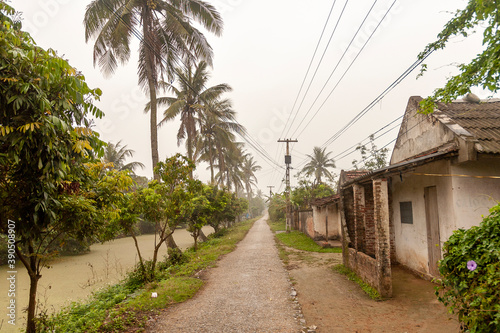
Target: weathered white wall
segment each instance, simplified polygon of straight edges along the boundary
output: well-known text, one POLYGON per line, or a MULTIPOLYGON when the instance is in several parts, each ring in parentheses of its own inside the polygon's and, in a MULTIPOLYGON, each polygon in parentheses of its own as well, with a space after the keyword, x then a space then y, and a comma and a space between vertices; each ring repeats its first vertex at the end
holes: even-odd
MULTIPOLYGON (((456 217, 456 228, 463 228, 467 229, 474 225, 478 225, 482 220, 482 216, 488 216, 490 208, 500 201, 500 179, 484 178, 461 177, 457 176, 452 178, 453 203, 456 217)), ((451 174, 462 175, 487 176, 500 176, 500 158, 489 158, 480 156, 478 161, 464 163, 460 165, 451 165, 451 174)))
POLYGON ((433 115, 424 115, 416 112, 417 103, 410 99, 405 116, 403 120, 391 158, 390 165, 395 164, 451 142, 454 142, 455 136, 451 130, 435 119, 433 115))
POLYGON ((331 239, 339 238, 341 234, 340 223, 340 213, 338 209, 338 205, 333 203, 327 204, 329 205, 318 207, 313 205, 314 228, 315 234, 315 238, 324 238, 326 235, 326 217, 328 213, 328 238, 331 239))
MULTIPOLYGON (((451 233, 455 228, 455 215, 453 211, 453 198, 452 193, 449 189, 451 188, 451 178, 447 177, 437 177, 419 176, 408 173, 402 175, 403 182, 398 175, 392 178, 392 200, 395 244, 396 252, 396 260, 400 263, 416 271, 429 274, 428 263, 427 232, 426 222, 424 192, 424 188, 430 186, 436 186, 438 197, 441 248, 451 233), (413 224, 401 224, 400 206, 399 202, 411 201, 413 213, 413 224)), ((450 169, 450 162, 447 160, 442 160, 420 167, 416 168, 415 173, 433 173, 448 174, 450 169)))

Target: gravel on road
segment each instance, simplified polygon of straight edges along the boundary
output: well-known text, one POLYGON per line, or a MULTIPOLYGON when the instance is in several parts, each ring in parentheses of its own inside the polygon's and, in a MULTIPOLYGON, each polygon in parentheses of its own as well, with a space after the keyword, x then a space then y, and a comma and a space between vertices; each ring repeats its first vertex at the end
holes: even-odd
POLYGON ((147 332, 180 332, 185 333, 194 332, 207 333, 236 332, 240 333, 247 332, 281 332, 292 333, 301 332, 302 327, 299 323, 297 305, 293 303, 293 293, 287 272, 279 258, 272 232, 266 222, 267 215, 257 221, 249 231, 245 238, 240 242, 235 250, 224 257, 219 261, 217 267, 210 269, 206 275, 206 284, 194 298, 169 308, 147 327, 147 332))

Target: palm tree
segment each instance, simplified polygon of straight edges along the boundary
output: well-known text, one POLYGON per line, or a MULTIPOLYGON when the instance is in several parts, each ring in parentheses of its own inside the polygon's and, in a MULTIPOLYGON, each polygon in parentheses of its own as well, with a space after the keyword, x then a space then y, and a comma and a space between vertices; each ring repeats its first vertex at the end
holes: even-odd
POLYGON ((209 104, 218 100, 221 95, 225 92, 233 90, 229 85, 223 83, 212 87, 206 88, 205 86, 209 78, 208 70, 207 69, 208 65, 205 61, 201 61, 197 66, 193 66, 189 65, 185 68, 176 68, 175 73, 178 79, 180 87, 178 88, 171 84, 163 82, 162 86, 167 90, 174 93, 175 97, 167 97, 157 98, 158 105, 166 105, 167 109, 164 112, 164 117, 160 125, 180 115, 181 123, 177 136, 178 146, 184 140, 186 140, 187 156, 190 160, 195 161, 194 150, 197 139, 197 127, 200 128, 200 123, 204 113, 210 112, 209 104))
POLYGON ((113 75, 119 63, 124 64, 129 60, 131 52, 130 45, 134 36, 141 38, 139 49, 139 84, 149 95, 151 107, 150 114, 150 123, 151 145, 153 168, 158 163, 157 116, 157 109, 156 94, 159 83, 159 77, 166 77, 171 81, 174 77, 175 64, 183 59, 204 59, 210 63, 213 53, 211 48, 203 34, 192 25, 193 19, 209 31, 217 35, 222 33, 222 20, 220 15, 212 5, 200 0, 94 0, 87 7, 84 19, 86 42, 90 39, 95 39, 94 50, 94 65, 98 64, 105 76, 113 75))
POLYGON ((134 152, 132 149, 128 149, 126 145, 121 146, 121 140, 114 144, 109 142, 104 152, 104 156, 102 157, 102 161, 106 163, 113 163, 113 168, 120 171, 125 170, 129 170, 134 174, 135 169, 139 167, 144 170, 145 165, 140 162, 130 162, 125 165, 125 160, 129 157, 133 157, 134 152))
POLYGON ((333 159, 328 157, 332 152, 325 153, 326 148, 314 147, 312 155, 307 155, 311 160, 306 164, 302 170, 302 172, 305 172, 308 176, 313 175, 315 176, 315 184, 322 184, 322 176, 326 176, 328 179, 333 180, 333 176, 327 168, 335 168, 335 163, 333 159))
POLYGON ((250 202, 252 194, 252 185, 256 186, 257 180, 255 173, 256 172, 262 169, 260 166, 255 163, 257 162, 253 160, 253 156, 249 154, 245 154, 244 157, 242 169, 243 179, 247 193, 247 197, 250 202))
POLYGON ((232 109, 230 101, 226 99, 221 101, 215 101, 209 104, 209 108, 210 112, 202 113, 200 120, 200 129, 195 154, 195 159, 208 162, 211 173, 211 182, 215 184, 214 169, 216 164, 216 160, 218 160, 219 171, 224 172, 225 167, 224 158, 224 149, 234 149, 235 136, 233 132, 242 133, 246 130, 243 126, 236 122, 235 117, 236 112, 232 109))
POLYGON ((219 161, 219 165, 217 165, 219 171, 216 177, 218 179, 218 183, 224 185, 224 178, 226 181, 226 185, 229 191, 234 187, 234 192, 238 194, 239 190, 243 187, 243 181, 242 183, 243 175, 241 169, 243 162, 244 155, 243 152, 243 143, 238 142, 234 142, 230 147, 225 147, 223 150, 223 157, 219 161), (224 168, 220 167, 221 162, 224 163, 224 168))

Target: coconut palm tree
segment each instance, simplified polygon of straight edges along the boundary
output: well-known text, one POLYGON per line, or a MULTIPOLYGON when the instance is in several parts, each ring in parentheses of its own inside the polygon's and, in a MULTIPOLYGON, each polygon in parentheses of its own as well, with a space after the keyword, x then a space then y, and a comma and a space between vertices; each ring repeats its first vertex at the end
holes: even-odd
POLYGON ((104 155, 101 160, 106 163, 113 163, 113 168, 120 171, 125 170, 129 170, 134 174, 135 169, 139 167, 143 170, 145 166, 143 163, 134 161, 125 164, 127 157, 133 158, 134 150, 127 148, 127 145, 121 145, 121 140, 114 144, 109 142, 105 148, 104 155))
POLYGON ((214 169, 216 165, 216 160, 218 160, 219 171, 223 173, 225 168, 224 157, 224 149, 234 149, 235 136, 234 133, 242 133, 246 130, 243 126, 236 122, 235 117, 236 112, 232 109, 230 101, 226 99, 221 101, 215 101, 209 104, 209 108, 210 112, 201 113, 200 124, 200 129, 195 154, 197 160, 208 162, 211 173, 211 182, 215 183, 214 169))
POLYGON ((223 158, 219 161, 219 165, 217 165, 219 171, 216 176, 218 183, 224 185, 224 180, 226 180, 226 185, 229 191, 234 187, 234 192, 238 194, 243 187, 243 175, 241 169, 242 164, 244 159, 243 148, 243 143, 239 142, 235 142, 229 147, 225 147, 223 150, 223 158), (224 164, 224 168, 221 168, 220 166, 221 160, 224 164))
POLYGON ((192 25, 192 19, 217 36, 222 33, 222 20, 220 15, 212 5, 200 0, 94 0, 87 7, 84 19, 86 42, 95 38, 94 49, 94 65, 98 64, 101 71, 106 76, 112 75, 116 69, 119 63, 124 64, 129 60, 131 53, 131 43, 134 36, 140 38, 138 73, 140 86, 148 93, 151 105, 150 120, 151 145, 153 168, 158 163, 157 120, 157 91, 160 77, 165 77, 170 80, 174 78, 174 72, 175 64, 184 59, 202 59, 210 63, 213 53, 211 48, 203 34, 192 25))
POLYGON ((189 65, 185 68, 176 68, 175 73, 178 79, 179 84, 179 88, 169 83, 163 82, 162 87, 173 93, 176 97, 162 97, 157 100, 159 106, 168 106, 164 113, 164 117, 160 125, 175 118, 180 114, 181 123, 177 134, 178 146, 184 140, 186 140, 187 156, 190 160, 195 161, 194 151, 197 139, 197 131, 204 113, 211 112, 209 104, 218 100, 223 93, 233 90, 228 84, 221 84, 206 88, 205 86, 209 78, 208 65, 206 61, 202 61, 196 66, 189 65))
POLYGON ((328 157, 332 152, 325 153, 326 148, 314 147, 312 155, 307 155, 311 160, 303 167, 302 172, 304 172, 309 176, 314 175, 316 184, 322 184, 322 176, 324 176, 331 180, 333 179, 333 175, 331 173, 327 168, 335 168, 335 163, 333 159, 328 157))
POLYGON ((242 168, 243 181, 245 185, 245 188, 247 192, 247 198, 250 202, 252 195, 252 185, 256 187, 257 179, 254 173, 262 169, 256 162, 250 154, 245 154, 244 157, 242 168))

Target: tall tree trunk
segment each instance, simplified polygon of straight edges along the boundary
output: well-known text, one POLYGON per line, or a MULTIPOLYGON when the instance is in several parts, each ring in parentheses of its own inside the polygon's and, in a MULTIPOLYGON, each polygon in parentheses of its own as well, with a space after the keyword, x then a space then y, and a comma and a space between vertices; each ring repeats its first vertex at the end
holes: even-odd
POLYGON ((199 229, 198 238, 200 238, 200 240, 204 242, 205 240, 206 242, 207 238, 206 236, 202 230, 203 229, 199 229))
POLYGON ((15 251, 19 259, 23 264, 27 270, 30 278, 29 303, 28 302, 26 332, 29 333, 36 333, 36 325, 35 321, 36 307, 37 285, 39 280, 41 277, 39 269, 39 265, 41 258, 38 258, 35 254, 33 245, 30 240, 28 247, 29 258, 26 258, 22 253, 16 245, 15 251))
POLYGON ((28 309, 27 324, 27 328, 26 333, 36 333, 35 313, 36 307, 37 285, 39 280, 42 276, 35 273, 36 274, 30 274, 30 279, 29 302, 28 309))
POLYGON ((142 256, 140 250, 137 239, 133 231, 130 231, 130 233, 134 241, 134 242, 139 259, 140 265, 144 275, 145 280, 147 280, 147 273, 142 256))
POLYGON ((167 239, 166 243, 168 248, 177 249, 178 249, 178 246, 175 241, 172 234, 168 236, 167 239))
MULTIPOLYGON (((157 119, 157 103, 156 90, 157 82, 155 73, 154 56, 149 46, 153 45, 151 39, 150 26, 150 20, 146 18, 143 21, 143 34, 148 46, 145 47, 145 52, 146 72, 150 98, 150 139, 152 158, 152 163, 153 171, 159 160, 158 145, 157 128, 158 124, 157 119)), ((154 172, 154 179, 159 180, 160 178, 158 174, 154 172)))
POLYGON ((211 183, 212 185, 215 184, 214 172, 214 168, 213 164, 214 164, 213 152, 211 148, 209 146, 209 155, 210 165, 211 179, 211 183))

